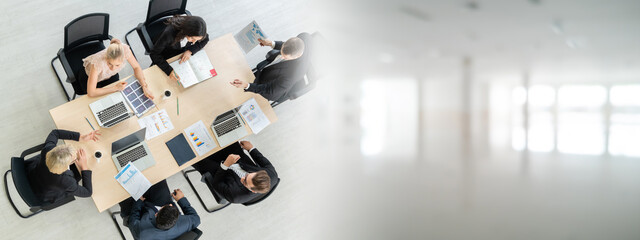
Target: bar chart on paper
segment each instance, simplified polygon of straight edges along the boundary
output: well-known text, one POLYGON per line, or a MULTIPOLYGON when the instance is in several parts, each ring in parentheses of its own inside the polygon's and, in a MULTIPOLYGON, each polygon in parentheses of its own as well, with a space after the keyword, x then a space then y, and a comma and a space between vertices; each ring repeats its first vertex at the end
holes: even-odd
POLYGON ((202 121, 199 121, 194 124, 184 129, 184 131, 190 143, 197 152, 199 156, 201 156, 214 149, 217 145, 213 139, 213 137, 209 133, 207 128, 202 121))

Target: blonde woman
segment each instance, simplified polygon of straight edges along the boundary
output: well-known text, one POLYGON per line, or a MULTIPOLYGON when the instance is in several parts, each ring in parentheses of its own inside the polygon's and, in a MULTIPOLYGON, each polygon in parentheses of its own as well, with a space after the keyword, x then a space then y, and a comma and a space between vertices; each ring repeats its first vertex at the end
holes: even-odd
POLYGON ((81 141, 97 141, 100 134, 97 130, 84 135, 75 132, 63 130, 53 130, 46 139, 44 148, 41 153, 40 158, 30 165, 28 173, 29 180, 32 188, 37 197, 43 201, 52 203, 72 195, 79 197, 90 197, 92 193, 91 177, 92 171, 88 168, 87 159, 87 155, 83 149, 76 150, 73 146, 64 144, 56 146, 59 139, 81 141), (82 187, 77 183, 82 179, 82 187), (76 170, 80 170, 81 174, 76 170))
POLYGON ((113 39, 107 48, 83 59, 84 71, 80 71, 77 80, 82 90, 86 89, 86 92, 89 97, 97 97, 123 90, 126 86, 126 82, 120 82, 112 86, 106 87, 108 85, 119 80, 119 73, 125 66, 124 60, 128 61, 134 71, 134 75, 138 80, 143 88, 144 93, 148 98, 153 100, 153 96, 149 90, 141 67, 133 55, 129 46, 120 42, 118 39, 113 39))

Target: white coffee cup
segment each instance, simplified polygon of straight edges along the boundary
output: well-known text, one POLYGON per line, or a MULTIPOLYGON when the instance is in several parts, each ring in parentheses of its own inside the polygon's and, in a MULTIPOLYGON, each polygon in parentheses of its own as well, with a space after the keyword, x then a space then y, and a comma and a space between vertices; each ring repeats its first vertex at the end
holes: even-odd
POLYGON ((102 158, 102 153, 100 151, 96 151, 94 154, 94 156, 97 162, 100 162, 101 156, 102 158))
POLYGON ((171 97, 172 93, 171 91, 167 89, 168 90, 164 90, 162 94, 162 99, 165 100, 171 97))

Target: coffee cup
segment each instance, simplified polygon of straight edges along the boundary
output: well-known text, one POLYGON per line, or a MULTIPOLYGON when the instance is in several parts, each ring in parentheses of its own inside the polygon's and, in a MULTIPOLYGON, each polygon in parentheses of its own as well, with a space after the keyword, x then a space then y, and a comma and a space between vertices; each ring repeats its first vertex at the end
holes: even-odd
POLYGON ((171 97, 172 93, 170 90, 164 90, 162 99, 165 100, 171 97))

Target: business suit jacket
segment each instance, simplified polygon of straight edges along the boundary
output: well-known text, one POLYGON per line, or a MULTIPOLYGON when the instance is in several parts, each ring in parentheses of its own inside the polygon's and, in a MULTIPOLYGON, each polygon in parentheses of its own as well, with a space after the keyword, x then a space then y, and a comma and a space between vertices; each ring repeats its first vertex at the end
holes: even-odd
MULTIPOLYGON (((253 193, 242 184, 237 174, 230 169, 226 170, 223 170, 219 163, 213 177, 213 184, 214 190, 223 196, 228 201, 232 203, 244 203, 256 198, 263 194, 257 193, 253 193)), ((238 161, 238 163, 242 169, 249 173, 265 170, 268 174, 271 180, 271 186, 273 187, 276 183, 278 177, 274 167, 267 158, 264 157, 257 149, 253 149, 250 153, 256 164, 238 161)))
POLYGON ((156 227, 156 219, 155 214, 157 211, 155 207, 148 203, 140 200, 136 201, 133 206, 129 218, 129 229, 131 230, 132 236, 136 239, 175 239, 183 234, 196 228, 200 223, 200 219, 196 212, 187 199, 184 197, 177 202, 185 215, 180 215, 175 225, 171 228, 166 230, 162 230, 156 227))
POLYGON ((82 171, 83 186, 80 186, 74 176, 70 169, 60 174, 51 173, 46 165, 46 154, 57 145, 59 139, 79 141, 80 133, 63 130, 53 130, 46 139, 44 148, 41 152, 40 158, 31 166, 28 173, 28 177, 32 188, 36 196, 46 202, 54 202, 65 198, 71 195, 79 197, 90 197, 92 193, 91 170, 86 170, 82 171))
POLYGON ((189 50, 194 54, 195 54, 199 51, 208 43, 209 39, 208 34, 203 39, 199 41, 194 44, 188 42, 184 48, 180 46, 180 42, 174 43, 175 38, 179 31, 173 27, 169 25, 164 30, 155 42, 150 54, 151 59, 153 64, 157 65, 167 76, 173 71, 173 69, 166 60, 177 55, 189 50))

